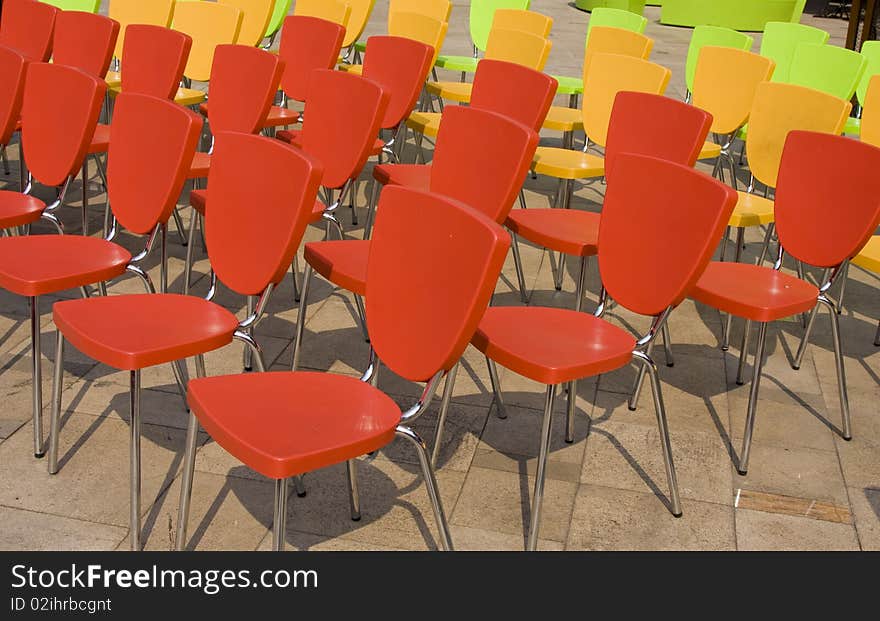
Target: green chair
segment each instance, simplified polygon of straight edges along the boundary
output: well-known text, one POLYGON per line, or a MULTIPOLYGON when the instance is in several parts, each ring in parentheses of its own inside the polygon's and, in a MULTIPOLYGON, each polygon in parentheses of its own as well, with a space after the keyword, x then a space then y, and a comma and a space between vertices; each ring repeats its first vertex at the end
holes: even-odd
POLYGON ((856 88, 856 97, 859 105, 857 108, 855 116, 848 119, 844 130, 846 134, 858 136, 860 133, 862 108, 865 104, 869 82, 874 75, 880 74, 880 41, 874 40, 863 42, 861 54, 866 59, 866 66, 858 85, 856 88))
POLYGON ((803 43, 797 47, 789 69, 789 83, 818 90, 845 100, 851 100, 866 69, 867 59, 861 54, 842 47, 820 44, 803 43))
POLYGON ((575 5, 579 9, 591 11, 597 8, 612 8, 625 10, 635 13, 642 14, 646 4, 645 0, 576 0, 575 5))
POLYGON ((791 19, 791 23, 799 23, 805 8, 807 0, 797 0, 794 7, 791 19))
POLYGON ((69 11, 79 11, 97 13, 100 6, 100 0, 42 0, 46 3, 54 6, 62 10, 69 11))
POLYGON ((802 43, 826 44, 830 35, 826 31, 802 24, 789 22, 767 22, 760 48, 760 54, 773 60, 777 64, 771 81, 787 83, 789 79, 789 71, 794 55, 795 49, 802 43))
POLYGON ((469 26, 471 39, 474 47, 473 56, 464 56, 438 55, 434 66, 449 70, 462 72, 462 82, 466 73, 472 73, 476 71, 479 52, 485 52, 489 34, 496 9, 508 9, 529 10, 530 0, 472 0, 470 4, 469 17, 469 26))
MULTIPOLYGON (((597 7, 592 11, 588 22, 585 43, 585 49, 589 36, 591 27, 595 25, 629 30, 643 34, 647 25, 648 20, 640 14, 621 9, 605 7, 597 7)), ((553 76, 558 82, 557 94, 566 94, 570 96, 570 107, 577 107, 577 96, 583 93, 583 81, 581 77, 553 76)))
POLYGON ((275 4, 265 35, 269 40, 267 48, 271 46, 286 17, 290 10, 292 0, 275 0, 275 4))
POLYGON ((692 92, 697 63, 701 49, 705 46, 722 47, 738 49, 744 51, 750 51, 754 41, 753 37, 735 30, 723 27, 707 25, 701 25, 694 27, 687 54, 685 72, 686 85, 688 93, 692 92))

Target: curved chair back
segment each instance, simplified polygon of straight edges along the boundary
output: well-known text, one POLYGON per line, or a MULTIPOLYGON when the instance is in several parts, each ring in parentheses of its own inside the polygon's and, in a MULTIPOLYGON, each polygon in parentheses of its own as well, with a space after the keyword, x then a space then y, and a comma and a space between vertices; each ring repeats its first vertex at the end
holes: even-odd
POLYGON ((411 381, 428 381, 439 371, 448 371, 458 362, 468 345, 489 303, 510 245, 510 237, 499 225, 470 207, 446 197, 400 186, 389 186, 382 192, 375 231, 371 239, 366 282, 366 314, 371 343, 383 364, 400 376, 411 381), (437 291, 443 291, 442 300, 438 303, 437 291))
POLYGON ((305 16, 317 18, 332 22, 341 26, 347 31, 351 17, 352 10, 351 6, 347 0, 295 0, 293 16, 305 16))
POLYGON ((274 36, 281 28, 285 19, 290 11, 292 0, 275 0, 275 2, 264 37, 270 38, 274 36))
POLYGON ((373 36, 368 39, 362 76, 378 84, 389 97, 381 125, 383 129, 396 128, 414 109, 431 67, 431 62, 434 57, 434 49, 427 45, 407 38, 388 36, 373 36))
POLYGON ((120 23, 120 31, 114 52, 114 56, 118 58, 122 57, 126 32, 129 25, 142 24, 166 27, 170 26, 174 9, 175 0, 151 0, 147 2, 143 0, 110 0, 108 16, 120 23))
POLYGON ((509 30, 521 30, 545 38, 549 36, 553 23, 553 19, 540 13, 533 11, 517 9, 497 9, 494 14, 492 25, 493 29, 497 28, 509 30))
POLYGON ((595 54, 592 60, 590 70, 585 76, 585 82, 582 115, 585 131, 590 140, 602 146, 607 144, 608 129, 613 107, 618 93, 622 91, 632 91, 662 95, 667 87, 671 74, 669 69, 651 62, 634 57, 612 54, 595 54))
POLYGON ((880 74, 880 41, 874 40, 863 42, 860 53, 866 58, 866 66, 858 85, 856 89, 856 96, 860 105, 864 108, 867 95, 868 86, 871 80, 874 75, 880 74))
POLYGON ((511 9, 528 10, 531 0, 471 0, 469 11, 469 30, 471 39, 475 47, 481 51, 486 51, 495 11, 499 9, 511 9))
POLYGON ((173 28, 192 37, 192 46, 184 73, 190 80, 209 81, 214 52, 218 45, 236 43, 242 21, 242 12, 235 7, 214 2, 206 2, 191 0, 179 0, 176 4, 173 19, 173 28))
POLYGON ((103 79, 110 65, 120 29, 119 23, 112 19, 91 12, 73 11, 61 11, 56 18, 53 39, 53 62, 78 68, 87 73, 103 79))
POLYGON ((242 12, 242 20, 238 36, 235 42, 243 45, 256 46, 261 43, 269 26, 276 0, 216 0, 220 3, 237 8, 242 12))
POLYGON ((822 44, 804 43, 797 46, 790 66, 788 83, 800 85, 819 90, 843 99, 852 99, 867 65, 867 59, 861 54, 845 48, 822 44))
POLYGON ((774 209, 779 240, 786 252, 810 265, 826 268, 835 267, 856 256, 874 234, 880 221, 880 148, 844 137, 814 132, 792 131, 787 138, 781 160, 774 209), (815 161, 828 163, 822 175, 815 175, 815 161), (848 179, 845 184, 838 183, 841 178, 848 179))
POLYGON ((773 60, 776 65, 772 81, 777 82, 788 82, 790 68, 797 46, 802 43, 826 44, 830 35, 825 31, 799 23, 783 22, 767 22, 760 47, 760 54, 773 60))
POLYGON ((707 46, 729 48, 744 51, 750 51, 754 41, 753 37, 730 28, 707 25, 696 25, 693 30, 686 58, 685 73, 686 87, 689 92, 693 92, 695 76, 702 49, 707 46))
POLYGON ((275 54, 253 47, 242 45, 221 45, 216 48, 211 76, 211 91, 209 117, 212 133, 231 132, 254 133, 260 130, 277 93, 283 69, 283 61, 275 54))
POLYGON ((861 120, 861 128, 860 137, 861 141, 880 147, 880 75, 876 75, 871 78, 863 101, 864 111, 861 120))
POLYGON ((307 154, 287 144, 265 137, 238 133, 222 132, 217 135, 208 182, 207 196, 211 204, 205 219, 206 242, 210 250, 211 265, 220 281, 242 295, 258 295, 270 284, 277 284, 283 279, 301 242, 315 202, 321 179, 321 166, 307 154))
POLYGON ((514 30, 506 30, 495 28, 490 32, 485 54, 485 58, 510 62, 541 71, 546 64, 552 45, 550 40, 527 32, 514 30))
POLYGON ((489 110, 510 118, 539 133, 556 93, 557 81, 552 77, 539 71, 513 63, 488 59, 484 59, 479 62, 474 78, 470 107, 478 109, 489 110))
POLYGON ((33 0, 6 0, 2 13, 3 18, 0 22, 0 45, 12 48, 22 53, 28 62, 46 62, 51 58, 53 31, 56 16, 59 10, 51 5, 33 0))
POLYGON ((372 12, 376 0, 344 0, 350 5, 350 16, 346 28, 346 34, 343 43, 343 48, 351 46, 361 37, 372 12))
POLYGON ((452 11, 452 3, 448 0, 390 0, 388 9, 389 25, 389 33, 391 32, 390 27, 391 19, 394 14, 399 12, 406 13, 416 13, 443 22, 448 22, 452 11))
POLYGON ((22 121, 21 138, 28 168, 34 178, 42 184, 48 186, 58 186, 80 171, 97 124, 106 90, 105 82, 76 68, 63 65, 33 62, 27 68, 21 116, 22 121), (56 97, 59 92, 64 94, 64 105, 59 105, 56 97))
POLYGON ((712 131, 719 134, 728 135, 738 130, 747 122, 752 106, 758 84, 769 80, 774 70, 774 64, 772 60, 754 53, 729 47, 704 46, 701 50, 693 84, 691 103, 711 114, 713 118, 712 131))
POLYGON ((598 263, 602 283, 610 297, 624 307, 641 315, 656 316, 677 305, 686 297, 706 268, 720 240, 737 200, 737 193, 730 187, 688 166, 644 155, 628 153, 619 156, 615 168, 616 181, 607 188, 599 229, 598 263))
POLYGON ((453 198, 477 210, 499 223, 504 222, 519 193, 538 144, 538 134, 533 129, 495 112, 460 106, 450 106, 444 113, 444 119, 440 126, 434 157, 431 167, 430 191, 453 198))
POLYGON ((746 140, 746 150, 751 172, 758 181, 770 187, 775 187, 784 145, 789 132, 799 129, 840 135, 852 107, 851 103, 823 92, 797 85, 764 82, 758 85, 749 119, 749 128, 746 140))
POLYGON ((433 51, 430 65, 433 66, 445 39, 448 29, 448 23, 420 13, 402 12, 396 12, 389 15, 389 35, 411 39, 430 46, 433 51))
POLYGON ((4 86, 0 100, 0 145, 8 145, 16 129, 20 119, 24 90, 27 61, 21 53, 11 48, 0 46, 0 81, 4 86))
POLYGON ((591 12, 587 27, 587 43, 591 34, 592 28, 596 26, 605 26, 628 30, 639 33, 644 33, 647 23, 647 19, 640 14, 621 9, 606 7, 597 7, 591 12))
POLYGON ((150 233, 158 224, 168 221, 183 188, 202 128, 202 118, 188 109, 165 99, 137 93, 124 92, 117 97, 111 131, 108 155, 108 197, 115 216, 124 228, 138 234, 150 233), (144 166, 145 157, 149 159, 150 165, 144 166))
POLYGON ((52 5, 63 11, 80 11, 92 13, 97 13, 100 6, 100 0, 40 0, 52 5))
POLYGON ((132 24, 128 27, 122 62, 122 91, 145 94, 166 99, 174 99, 184 72, 192 44, 192 40, 190 36, 172 29, 154 25, 132 24))
POLYGON ((597 26, 591 32, 585 51, 582 73, 583 77, 587 75, 593 56, 598 53, 623 55, 648 60, 653 47, 654 41, 645 35, 636 32, 613 27, 597 26))
POLYGON ((331 21, 310 16, 294 15, 286 18, 282 29, 279 55, 285 63, 281 86, 288 97, 301 102, 305 101, 312 73, 316 69, 333 69, 338 60, 344 35, 344 27, 331 21))

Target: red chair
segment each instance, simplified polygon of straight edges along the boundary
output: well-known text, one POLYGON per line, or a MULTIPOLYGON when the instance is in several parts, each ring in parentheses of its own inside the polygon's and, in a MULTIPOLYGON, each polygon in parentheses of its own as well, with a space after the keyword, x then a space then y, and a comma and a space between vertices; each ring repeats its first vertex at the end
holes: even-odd
MULTIPOLYGON (((712 116, 700 109, 661 95, 635 92, 620 92, 615 99, 610 121, 604 160, 606 178, 609 184, 614 183, 611 169, 620 153, 638 153, 657 157, 689 166, 694 165, 711 126, 712 116)), ((597 254, 600 214, 581 210, 544 208, 513 211, 505 224, 513 234, 513 243, 521 298, 524 303, 528 303, 517 240, 518 236, 550 250, 580 258, 575 301, 576 310, 582 309, 588 258, 597 254)), ((564 261, 561 257, 555 275, 555 289, 561 290, 564 261)), ((665 331, 664 342, 668 344, 665 331)))
MULTIPOLYGON (((6 175, 10 173, 6 148, 11 144, 13 137, 20 129, 20 115, 24 92, 25 76, 27 61, 21 53, 11 48, 0 46, 0 83, 5 85, 0 101, 0 154, 6 175)), ((22 192, 25 187, 25 171, 19 148, 20 166, 19 164, 20 184, 19 188, 22 192)))
MULTIPOLYGON (((245 295, 260 295, 256 311, 241 322, 229 311, 207 299, 171 294, 152 294, 104 297, 56 303, 54 317, 59 330, 55 377, 61 376, 61 352, 65 338, 82 352, 106 364, 130 371, 132 436, 131 548, 140 549, 140 401, 141 369, 196 356, 197 374, 204 375, 203 354, 220 348, 239 338, 253 351, 259 371, 265 370, 260 348, 245 330, 258 321, 275 286, 284 276, 310 217, 320 178, 320 169, 306 158, 273 141, 244 134, 222 133, 217 136, 217 146, 208 184, 218 206, 208 215, 206 233, 217 275, 232 290, 245 295), (240 219, 243 207, 252 216, 256 208, 263 211, 264 218, 240 219), (273 182, 253 184, 251 180, 260 173, 273 182), (267 229, 264 222, 271 221, 275 225, 267 229)), ((173 162, 180 179, 179 192, 198 138, 199 124, 191 119, 185 148, 175 144, 173 162)), ((61 401, 60 388, 53 395, 51 455, 57 450, 57 427, 61 401)), ((164 124, 182 138, 183 113, 190 120, 190 112, 168 101, 160 104, 180 117, 180 122, 164 124)), ((142 157, 142 147, 126 139, 121 146, 130 150, 129 164, 142 157)), ((126 183, 123 169, 115 172, 111 153, 111 182, 126 183)), ((161 214, 167 218, 174 207, 175 192, 161 214)), ((140 189, 130 185, 125 186, 131 194, 140 189)))
POLYGON ((387 446, 396 437, 403 437, 415 446, 438 526, 440 548, 451 551, 452 544, 432 468, 428 461, 424 443, 409 425, 426 410, 442 378, 458 362, 492 295, 510 240, 500 226, 463 204, 424 192, 398 187, 387 189, 382 198, 383 204, 372 247, 367 276, 367 308, 373 347, 368 370, 361 379, 325 373, 285 372, 240 375, 192 380, 189 393, 193 416, 189 430, 181 498, 177 548, 185 547, 185 535, 199 422, 220 446, 258 472, 276 481, 273 539, 275 550, 283 550, 285 541, 287 478, 346 461, 353 518, 360 514, 354 458, 387 446), (428 383, 418 403, 403 413, 393 400, 374 386, 379 359, 392 371, 410 381, 428 383), (422 286, 425 275, 430 274, 433 287, 422 286), (445 304, 437 304, 437 291, 443 292, 445 304), (254 425, 254 412, 260 416, 260 425, 254 425))
POLYGON ((192 38, 184 33, 159 26, 140 24, 130 24, 126 29, 121 66, 121 92, 146 94, 165 99, 173 100, 180 85, 192 45, 192 38))
MULTIPOLYGON (((22 104, 22 141, 30 167, 27 185, 23 193, 0 190, 0 228, 7 229, 31 225, 41 219, 49 221, 61 233, 63 228, 55 213, 62 204, 70 185, 85 157, 89 139, 97 122, 105 89, 104 83, 73 68, 45 63, 29 63, 22 104), (57 200, 50 205, 30 195, 33 179, 49 187, 60 188, 57 200), (58 92, 64 92, 64 107, 59 107, 56 96, 58 92)), ((72 266, 88 264, 91 259, 85 256, 59 257, 40 252, 51 243, 44 237, 0 237, 0 287, 28 297, 30 303, 33 388, 34 455, 43 457, 39 303, 39 295, 69 288, 65 280, 56 289, 53 275, 72 266), (36 252, 26 250, 35 247, 36 252)), ((24 66, 21 57, 17 55, 11 60, 24 66)), ((5 56, 12 53, 3 48, 5 56)))
POLYGON ((52 45, 53 29, 56 16, 60 11, 54 6, 34 0, 6 0, 5 6, 2 13, 3 17, 0 27, 0 45, 12 48, 20 52, 30 62, 48 62, 52 53, 52 45))
MULTIPOLYGON (((77 68, 92 76, 104 79, 112 59, 120 27, 119 23, 107 17, 93 13, 78 11, 59 11, 55 22, 53 46, 53 63, 77 68)), ((88 152, 95 162, 100 175, 106 186, 106 176, 101 162, 97 154, 106 152, 110 132, 109 125, 98 124, 88 152)), ((88 235, 88 198, 87 191, 88 169, 88 158, 83 162, 82 175, 82 201, 83 235, 88 235)))
MULTIPOLYGON (((541 505, 550 439, 551 417, 558 385, 569 384, 567 440, 571 440, 578 379, 615 371, 637 360, 650 375, 670 492, 669 508, 675 517, 682 513, 657 368, 647 351, 674 308, 684 300, 710 260, 736 202, 736 191, 720 182, 681 164, 643 155, 627 154, 616 156, 614 164, 615 181, 608 186, 599 234, 598 252, 600 274, 603 285, 599 307, 594 315, 565 309, 533 307, 491 307, 487 311, 471 343, 489 358, 498 415, 503 417, 503 402, 494 367, 496 362, 524 377, 548 385, 528 539, 529 550, 535 550, 539 533, 541 505), (628 310, 654 318, 649 334, 639 339, 601 318, 610 298, 628 310)), ((438 427, 437 444, 441 438, 442 427, 438 427)))
MULTIPOLYGON (((737 468, 740 474, 746 474, 753 433, 768 323, 811 310, 811 316, 793 367, 799 369, 820 303, 829 308, 842 414, 842 436, 846 441, 852 438, 837 307, 826 294, 845 270, 846 263, 858 253, 880 224, 880 180, 876 173, 880 164, 880 149, 864 143, 833 135, 796 130, 789 133, 783 152, 776 189, 775 218, 780 248, 774 268, 748 264, 712 261, 690 294, 694 300, 745 319, 745 333, 750 332, 752 322, 760 323, 743 445, 737 468), (803 280, 780 271, 786 252, 798 261, 829 270, 819 288, 803 280), (816 175, 813 167, 818 157, 828 164, 822 175, 816 175), (835 217, 828 218, 829 205, 834 205, 835 217), (847 178, 847 184, 834 183, 839 178, 847 178)), ((748 350, 748 341, 744 338, 743 352, 748 350)))
MULTIPOLYGON (((539 132, 556 93, 557 83, 555 79, 543 73, 514 63, 492 60, 481 60, 475 75, 470 107, 499 113, 539 132)), ((372 221, 380 185, 401 185, 423 189, 430 188, 431 169, 429 164, 381 164, 373 168, 373 183, 364 237, 369 238, 372 227, 372 221)), ((419 117, 426 126, 442 118, 440 113, 418 112, 419 117)), ((477 149, 483 147, 472 141, 469 148, 477 149)))
POLYGON ((282 29, 278 54, 285 63, 285 67, 281 82, 282 91, 282 106, 273 106, 265 119, 264 128, 293 125, 302 121, 302 114, 298 111, 287 108, 291 99, 302 103, 306 101, 312 72, 317 69, 333 69, 338 61, 345 32, 345 28, 341 25, 315 17, 292 15, 285 18, 282 29))
MULTIPOLYGON (((538 135, 532 129, 494 112, 452 105, 445 111, 446 119, 440 128, 433 165, 429 169, 431 173, 429 190, 433 193, 452 198, 482 213, 498 223, 503 222, 513 205, 538 143, 538 135), (472 148, 474 143, 481 145, 479 149, 472 148)), ((316 271, 333 284, 354 293, 364 335, 368 339, 361 298, 366 292, 368 259, 372 245, 370 240, 335 240, 305 244, 304 254, 307 264, 300 304, 293 356, 293 370, 297 369, 301 350, 308 301, 307 297, 312 271, 316 271)), ((423 226, 409 232, 417 236, 422 234, 423 226)))

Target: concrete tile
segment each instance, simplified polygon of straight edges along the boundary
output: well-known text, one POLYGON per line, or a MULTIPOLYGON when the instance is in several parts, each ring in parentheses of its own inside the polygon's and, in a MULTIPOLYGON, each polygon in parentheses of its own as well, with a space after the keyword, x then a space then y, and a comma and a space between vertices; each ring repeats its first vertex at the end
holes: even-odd
POLYGON ((764 551, 795 550, 858 550, 858 544, 853 526, 848 524, 841 524, 805 518, 746 510, 736 510, 736 533, 739 550, 760 550, 764 551))
POLYGON ((880 551, 880 486, 866 488, 849 488, 849 496, 854 515, 854 523, 862 550, 880 551))
POLYGON ((4 526, 0 534, 0 550, 9 551, 61 551, 112 550, 127 535, 127 529, 93 522, 82 521, 60 516, 5 507, 0 507, 0 519, 4 526))

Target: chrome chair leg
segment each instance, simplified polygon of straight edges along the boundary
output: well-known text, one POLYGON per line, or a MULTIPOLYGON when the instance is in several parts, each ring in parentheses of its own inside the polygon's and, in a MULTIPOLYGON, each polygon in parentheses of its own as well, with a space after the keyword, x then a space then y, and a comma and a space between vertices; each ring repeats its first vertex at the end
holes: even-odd
POLYGON ((838 386, 842 417, 842 437, 848 441, 852 439, 851 420, 848 398, 839 324, 839 317, 834 303, 823 295, 819 297, 819 301, 829 309, 831 322, 838 386))
POLYGON ((743 334, 740 352, 740 357, 738 365, 738 369, 736 379, 736 384, 740 386, 744 385, 743 377, 745 365, 748 357, 749 343, 751 328, 751 320, 746 319, 744 323, 743 334))
POLYGON ((88 157, 86 157, 83 162, 82 169, 82 203, 81 207, 82 217, 82 236, 88 236, 88 207, 89 205, 87 189, 88 169, 88 157))
MULTIPOLYGON (((175 550, 180 551, 184 550, 187 542, 187 533, 188 521, 191 503, 191 496, 194 474, 194 470, 199 427, 198 417, 191 413, 188 425, 185 448, 184 462, 182 467, 180 495, 178 513, 178 526, 175 539, 175 550)), ((202 378, 206 376, 204 357, 201 353, 195 358, 197 377, 202 378)))
POLYGON ((730 233, 730 227, 729 225, 725 228, 725 232, 721 244, 721 250, 719 259, 720 263, 725 261, 727 247, 729 239, 730 233))
POLYGON ((567 413, 565 439, 566 443, 570 444, 574 442, 574 430, 576 410, 577 390, 577 379, 568 383, 567 413))
POLYGON ((496 415, 501 419, 506 419, 507 415, 501 392, 500 382, 498 377, 497 366, 495 362, 488 357, 486 357, 493 393, 493 400, 496 406, 496 415))
POLYGON ((304 475, 297 475, 293 477, 294 485, 297 496, 301 498, 306 497, 307 491, 304 482, 304 475))
POLYGON ((195 242, 195 234, 197 226, 198 215, 195 209, 191 209, 192 214, 188 234, 188 239, 184 271, 184 281, 183 294, 188 296, 190 289, 193 264, 195 242))
MULTIPOLYGON (((729 351, 729 341, 732 325, 733 316, 729 313, 724 323, 722 325, 722 340, 721 347, 722 351, 729 351)), ((742 227, 737 227, 736 243, 734 257, 734 262, 740 262, 744 241, 744 235, 745 229, 742 227)), ((726 243, 726 236, 725 238, 725 245, 726 243)))
POLYGON ((312 277, 312 267, 307 263, 305 269, 301 294, 300 298, 298 315, 294 341, 293 345, 292 366, 292 371, 296 371, 299 365, 299 360, 302 347, 308 302, 308 293, 312 277))
POLYGON ((846 286, 848 279, 850 262, 846 262, 843 268, 843 272, 841 275, 841 283, 839 292, 838 296, 837 307, 837 313, 840 314, 843 312, 844 297, 846 289, 846 286))
MULTIPOLYGON (((350 206, 352 217, 352 226, 358 226, 358 220, 356 208, 356 203, 359 183, 356 179, 353 183, 350 198, 350 206)), ((380 156, 380 164, 381 162, 381 154, 380 156)))
POLYGON ((587 255, 580 258, 579 267, 578 278, 575 295, 576 296, 575 305, 575 312, 581 312, 582 310, 583 302, 586 286, 587 269, 588 259, 587 255))
POLYGON ((186 383, 184 379, 184 375, 181 361, 177 360, 171 363, 172 370, 178 390, 178 392, 183 402, 185 410, 189 413, 189 408, 186 396, 186 383))
POLYGON ((39 297, 29 297, 31 332, 32 376, 32 410, 34 453, 34 458, 42 458, 45 454, 43 443, 42 410, 41 332, 39 306, 39 297))
POLYGON ((527 209, 527 203, 526 198, 524 193, 524 189, 521 188, 519 194, 519 199, 520 205, 522 209, 527 209))
POLYGON ((667 367, 674 367, 674 359, 672 351, 672 343, 668 323, 664 323, 661 332, 663 340, 664 352, 667 367))
POLYGON ((326 238, 329 239, 329 234, 330 228, 334 228, 337 232, 340 240, 345 240, 345 235, 343 229, 340 223, 334 214, 326 212, 322 215, 328 225, 327 233, 326 234, 326 238))
POLYGON ((60 416, 62 389, 64 337, 60 330, 56 330, 56 342, 52 394, 52 401, 50 421, 49 449, 48 470, 49 474, 56 474, 58 470, 58 450, 60 426, 60 416))
MULTIPOLYGON (((636 411, 645 375, 647 371, 644 365, 639 368, 634 386, 628 405, 628 409, 631 411, 636 411)), ((651 341, 647 346, 645 352, 649 358, 651 357, 653 352, 655 341, 651 341)))
POLYGON ((743 440, 742 449, 737 470, 740 475, 747 474, 751 443, 754 429, 757 403, 762 369, 766 338, 767 328, 767 322, 761 322, 759 328, 759 332, 749 399, 747 417, 743 440))
POLYGON ((457 363, 447 374, 442 397, 434 443, 431 456, 431 464, 436 469, 441 447, 443 433, 450 403, 460 363, 457 363))
POLYGON ((369 239, 371 236, 378 196, 380 183, 375 179, 372 180, 371 191, 368 206, 368 210, 364 230, 364 239, 369 239))
MULTIPOLYGON (((243 348, 243 369, 245 372, 249 372, 253 370, 252 359, 252 350, 248 347, 243 348)), ((247 295, 246 310, 246 316, 249 317, 253 315, 256 302, 255 296, 247 295)), ((253 328, 249 326, 246 330, 248 334, 252 337, 253 333, 253 328)))
POLYGON ((527 548, 528 551, 536 551, 539 533, 542 503, 546 473, 546 465, 548 457, 550 440, 552 413, 557 389, 557 385, 548 385, 546 393, 539 452, 534 490, 531 509, 527 548))
POLYGON ((292 278, 292 282, 294 297, 294 302, 299 302, 301 297, 300 290, 300 284, 298 278, 299 272, 298 259, 298 255, 296 252, 293 257, 291 266, 292 278))
POLYGON ((439 493, 435 476, 428 457, 425 443, 417 433, 405 425, 399 425, 396 430, 397 436, 405 438, 415 447, 419 460, 423 475, 438 527, 441 549, 445 551, 453 551, 453 546, 448 525, 439 493))
POLYGON ((187 235, 180 215, 176 206, 172 210, 172 216, 176 226, 176 229, 182 245, 188 245, 188 240, 187 235))
POLYGON ((139 551, 141 547, 141 457, 141 410, 140 403, 141 381, 141 370, 130 371, 130 512, 130 546, 132 551, 139 551))
MULTIPOLYGON (((797 276, 802 280, 806 280, 803 262, 797 259, 796 264, 797 276)), ((806 328, 808 319, 806 313, 801 313, 801 319, 802 327, 806 328)), ((843 282, 845 283, 845 279, 843 282)))
POLYGON ((370 338, 368 332, 365 311, 363 300, 359 295, 355 294, 354 297, 359 322, 364 340, 368 343, 370 342, 370 338))
POLYGON ((528 304, 529 300, 526 291, 526 287, 524 273, 521 256, 518 243, 518 236, 511 232, 512 244, 512 248, 514 259, 516 273, 520 294, 521 300, 523 304, 528 304))
POLYGON ((256 369, 256 371, 262 373, 266 371, 266 366, 262 350, 260 346, 248 332, 240 329, 237 329, 233 335, 233 339, 242 341, 251 352, 252 356, 253 365, 256 369))
MULTIPOLYGON (((555 291, 562 291, 562 282, 564 277, 565 263, 566 256, 562 253, 559 253, 558 262, 553 273, 555 291)), ((548 250, 551 258, 551 269, 555 262, 554 260, 555 254, 553 250, 548 250)))
POLYGON ((4 144, 0 149, 0 157, 2 157, 2 162, 5 174, 8 175, 10 174, 10 168, 8 158, 6 151, 6 147, 4 144))
POLYGON ((758 261, 758 265, 762 265, 769 252, 769 249, 775 228, 775 223, 770 222, 767 226, 767 229, 765 234, 765 238, 763 242, 761 253, 758 261))
POLYGON ((880 322, 878 322, 878 328, 875 336, 874 343, 875 346, 880 346, 880 322))
POLYGON ((347 479, 347 483, 349 495, 351 520, 356 522, 361 520, 360 502, 356 469, 357 465, 357 460, 348 460, 346 463, 347 479))
POLYGON ((819 308, 818 301, 811 311, 808 319, 802 339, 797 351, 792 367, 795 370, 799 370, 802 364, 812 330, 819 308))
POLYGON ((273 551, 278 552, 284 551, 285 543, 287 503, 287 479, 276 479, 275 484, 274 509, 273 528, 273 551))

